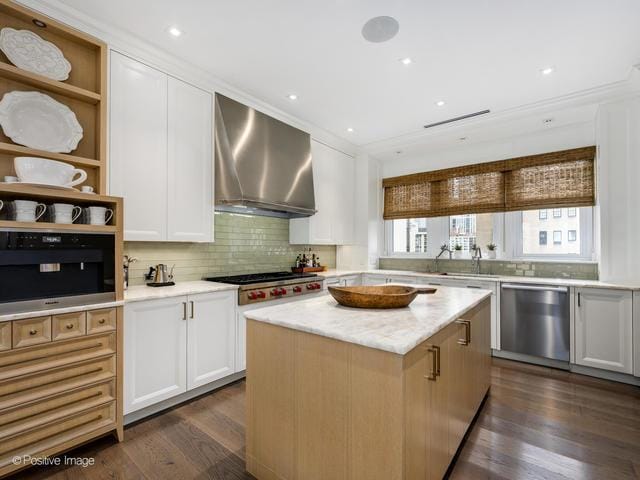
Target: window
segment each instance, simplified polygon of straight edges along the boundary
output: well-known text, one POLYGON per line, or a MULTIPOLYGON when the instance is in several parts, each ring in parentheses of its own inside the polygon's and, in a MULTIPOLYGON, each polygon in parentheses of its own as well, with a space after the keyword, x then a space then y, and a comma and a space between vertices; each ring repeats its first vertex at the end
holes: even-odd
POLYGON ((507 214, 508 224, 505 229, 506 241, 515 243, 511 248, 514 258, 542 257, 559 259, 577 259, 592 260, 592 207, 584 207, 582 208, 571 208, 553 209, 552 215, 541 216, 541 210, 535 210, 511 213, 507 214))
POLYGON ((469 252, 476 244, 483 249, 489 243, 493 242, 493 214, 470 214, 466 215, 449 216, 449 248, 453 250, 456 245, 460 245, 463 252, 469 252))
POLYGON ((391 225, 391 244, 389 250, 393 253, 426 253, 428 237, 427 230, 427 220, 423 218, 421 219, 410 219, 394 220, 390 221, 391 225))
POLYGON ((547 245, 547 232, 545 231, 540 231, 539 234, 539 245, 547 245))
POLYGON ((539 219, 542 220, 546 220, 547 218, 547 211, 546 209, 543 209, 539 210, 539 219))

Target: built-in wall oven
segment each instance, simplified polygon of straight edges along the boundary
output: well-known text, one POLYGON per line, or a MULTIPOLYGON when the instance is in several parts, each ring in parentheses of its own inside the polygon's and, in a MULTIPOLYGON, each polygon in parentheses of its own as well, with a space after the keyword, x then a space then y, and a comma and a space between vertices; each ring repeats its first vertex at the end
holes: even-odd
POLYGON ((0 313, 4 314, 95 303, 115 300, 115 236, 111 234, 91 234, 5 230, 0 232, 0 313))

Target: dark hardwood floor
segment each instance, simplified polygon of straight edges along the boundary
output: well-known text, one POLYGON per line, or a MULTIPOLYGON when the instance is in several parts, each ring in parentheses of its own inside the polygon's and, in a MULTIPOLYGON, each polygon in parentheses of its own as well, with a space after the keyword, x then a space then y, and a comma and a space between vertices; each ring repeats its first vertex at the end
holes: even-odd
MULTIPOLYGON (((640 479, 640 388, 592 378, 553 369, 494 359, 491 391, 450 472, 450 479, 616 479, 640 479)), ((67 456, 95 458, 95 465, 87 467, 33 468, 16 476, 25 479, 170 479, 247 479, 254 478, 244 472, 244 399, 245 383, 241 381, 136 424, 126 429, 124 442, 118 444, 110 436, 70 452, 67 456)))

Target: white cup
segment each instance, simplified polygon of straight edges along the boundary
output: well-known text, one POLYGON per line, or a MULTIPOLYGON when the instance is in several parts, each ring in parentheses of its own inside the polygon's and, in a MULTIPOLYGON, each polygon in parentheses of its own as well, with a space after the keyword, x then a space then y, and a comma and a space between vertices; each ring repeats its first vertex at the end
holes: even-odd
POLYGON ((96 206, 92 206, 85 209, 86 216, 89 224, 94 225, 106 225, 110 221, 114 214, 113 210, 102 207, 96 206))
POLYGON ((23 222, 35 222, 43 216, 47 209, 46 205, 34 201, 22 200, 15 200, 12 202, 12 220, 23 222))
POLYGON ((82 183, 87 179, 87 174, 84 170, 75 168, 71 165, 61 162, 53 160, 33 157, 16 157, 14 160, 14 167, 20 182, 72 187, 82 183))
POLYGON ((61 204, 57 203, 52 205, 49 209, 51 214, 51 218, 54 223, 63 224, 71 224, 81 215, 82 211, 81 207, 68 204, 61 204))
POLYGON ((85 185, 81 187, 81 191, 84 193, 94 193, 94 188, 91 186, 85 185))

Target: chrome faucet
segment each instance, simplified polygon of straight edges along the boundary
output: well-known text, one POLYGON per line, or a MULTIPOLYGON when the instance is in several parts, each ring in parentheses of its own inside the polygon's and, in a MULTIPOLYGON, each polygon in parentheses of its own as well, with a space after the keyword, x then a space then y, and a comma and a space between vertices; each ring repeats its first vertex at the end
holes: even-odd
POLYGON ((449 247, 448 245, 444 244, 441 246, 441 250, 440 252, 435 258, 435 272, 439 272, 439 258, 445 253, 443 252, 448 252, 449 254, 449 258, 451 261, 452 252, 449 247))
POLYGON ((482 255, 481 248, 474 244, 472 247, 472 251, 474 252, 472 256, 472 260, 474 269, 475 274, 480 274, 481 267, 480 260, 482 259, 482 255))

